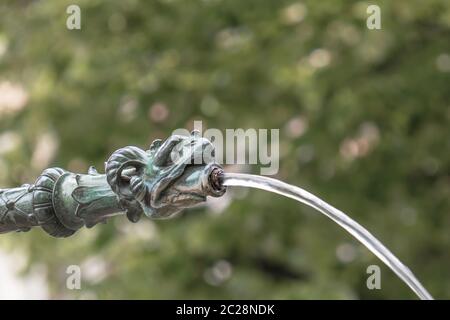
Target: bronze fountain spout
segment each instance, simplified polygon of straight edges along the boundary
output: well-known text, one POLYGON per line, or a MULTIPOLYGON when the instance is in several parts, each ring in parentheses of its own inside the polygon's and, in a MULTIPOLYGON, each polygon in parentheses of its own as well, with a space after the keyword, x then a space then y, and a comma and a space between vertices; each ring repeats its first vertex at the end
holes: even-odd
POLYGON ((86 174, 71 173, 60 168, 50 168, 43 171, 34 184, 8 189, 0 189, 0 233, 15 231, 27 231, 34 227, 40 227, 52 237, 68 237, 84 226, 90 228, 99 223, 105 222, 110 217, 124 213, 131 222, 137 222, 143 214, 151 219, 161 219, 171 217, 180 211, 206 201, 207 196, 219 197, 225 193, 226 189, 221 183, 222 169, 214 160, 214 148, 211 142, 194 131, 190 136, 172 135, 166 141, 155 140, 147 151, 133 146, 124 147, 114 152, 105 163, 105 174, 98 173, 92 166, 86 174))

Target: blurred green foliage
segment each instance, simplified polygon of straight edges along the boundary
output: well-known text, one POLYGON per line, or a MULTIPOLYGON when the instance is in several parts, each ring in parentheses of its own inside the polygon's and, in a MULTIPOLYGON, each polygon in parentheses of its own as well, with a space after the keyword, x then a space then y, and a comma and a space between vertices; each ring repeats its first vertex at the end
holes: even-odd
MULTIPOLYGON (((219 0, 113 0, 43 1, 1 0, 0 7, 0 184, 6 188, 32 181, 44 167, 57 166, 84 173, 91 163, 101 169, 105 160, 115 149, 127 145, 147 146, 155 138, 166 138, 175 128, 191 128, 194 120, 202 120, 205 126, 217 128, 280 128, 280 179, 306 188, 349 214, 366 227, 407 264, 435 297, 450 298, 450 223, 449 206, 450 139, 450 1, 355 1, 219 0), (81 30, 66 29, 66 7, 72 3, 81 6, 81 30), (381 6, 382 30, 369 30, 366 26, 368 4, 381 6), (5 89, 13 92, 6 103, 5 89)), ((408 288, 371 253, 328 219, 288 199, 258 191, 230 190, 231 204, 216 214, 210 207, 191 210, 172 220, 132 224, 122 217, 62 240, 50 238, 38 228, 27 233, 0 235, 0 245, 3 250, 27 252, 29 265, 45 265, 52 298, 291 298, 296 299, 415 298, 408 288), (82 291, 66 290, 66 266, 73 264, 83 266, 82 291), (366 267, 377 263, 382 269, 382 291, 366 289, 366 267)), ((258 174, 258 166, 244 168, 258 174)))

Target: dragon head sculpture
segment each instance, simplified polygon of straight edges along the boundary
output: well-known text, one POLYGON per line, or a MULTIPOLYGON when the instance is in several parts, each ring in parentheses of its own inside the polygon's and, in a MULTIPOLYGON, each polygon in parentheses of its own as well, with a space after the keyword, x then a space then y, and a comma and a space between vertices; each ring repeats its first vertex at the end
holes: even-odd
POLYGON ((131 146, 120 149, 113 153, 106 163, 106 177, 108 183, 126 209, 128 218, 132 221, 137 221, 143 212, 148 218, 168 218, 184 208, 191 207, 206 200, 207 196, 219 197, 223 195, 226 191, 219 181, 222 169, 215 161, 214 147, 210 141, 200 136, 199 132, 193 131, 190 136, 172 135, 165 141, 155 140, 147 151, 131 146))

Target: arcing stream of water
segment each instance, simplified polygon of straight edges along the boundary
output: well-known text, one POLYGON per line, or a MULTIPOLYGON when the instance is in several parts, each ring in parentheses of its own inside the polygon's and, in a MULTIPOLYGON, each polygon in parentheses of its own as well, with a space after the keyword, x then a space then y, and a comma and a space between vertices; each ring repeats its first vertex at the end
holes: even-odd
POLYGON ((305 190, 288 184, 275 179, 256 175, 232 173, 225 173, 223 177, 223 185, 228 186, 238 186, 256 188, 279 194, 293 199, 310 206, 316 209, 337 223, 352 235, 364 245, 381 260, 423 300, 432 300, 433 298, 409 269, 366 229, 341 211, 337 209, 305 190))

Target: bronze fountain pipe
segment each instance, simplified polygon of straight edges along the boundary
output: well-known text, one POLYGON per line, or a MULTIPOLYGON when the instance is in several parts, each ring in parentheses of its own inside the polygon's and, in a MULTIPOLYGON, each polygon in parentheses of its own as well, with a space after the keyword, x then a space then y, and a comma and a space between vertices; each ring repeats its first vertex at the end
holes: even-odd
POLYGON ((152 219, 168 218, 185 208, 191 207, 205 201, 207 196, 220 197, 227 191, 221 184, 222 169, 214 160, 214 148, 210 141, 201 137, 195 130, 189 137, 175 135, 171 136, 165 141, 155 140, 147 151, 133 146, 122 148, 114 152, 105 163, 105 174, 99 174, 95 168, 91 167, 86 174, 79 174, 66 171, 60 168, 50 168, 43 171, 34 184, 8 189, 0 189, 0 233, 16 231, 27 231, 34 227, 40 227, 52 237, 68 237, 84 226, 90 228, 99 223, 104 223, 109 218, 116 215, 125 214, 131 222, 137 222, 143 214, 152 219))

